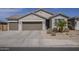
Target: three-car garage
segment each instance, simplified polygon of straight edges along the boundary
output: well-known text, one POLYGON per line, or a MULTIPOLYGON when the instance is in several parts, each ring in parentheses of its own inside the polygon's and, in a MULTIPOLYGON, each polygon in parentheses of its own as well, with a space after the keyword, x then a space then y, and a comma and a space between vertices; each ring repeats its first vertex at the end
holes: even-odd
POLYGON ((19 23, 17 22, 11 22, 7 23, 9 24, 8 28, 9 26, 9 31, 18 31, 20 26, 22 31, 29 30, 43 30, 43 22, 41 21, 37 21, 39 22, 22 22, 19 26, 19 23))
POLYGON ((46 24, 44 23, 46 23, 45 20, 46 22, 45 18, 42 17, 38 15, 32 13, 27 15, 26 15, 21 18, 17 19, 16 18, 12 18, 8 19, 8 30, 11 31, 16 31, 14 30, 19 31, 32 30, 41 30, 45 29, 46 24))

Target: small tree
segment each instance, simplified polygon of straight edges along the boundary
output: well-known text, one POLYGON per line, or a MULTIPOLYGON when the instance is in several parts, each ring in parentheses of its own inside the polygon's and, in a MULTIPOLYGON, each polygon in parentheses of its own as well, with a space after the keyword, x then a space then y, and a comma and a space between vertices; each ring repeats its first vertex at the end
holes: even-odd
POLYGON ((66 21, 62 19, 59 19, 56 25, 58 29, 59 28, 58 32, 59 30, 59 32, 63 32, 63 30, 66 25, 66 21))

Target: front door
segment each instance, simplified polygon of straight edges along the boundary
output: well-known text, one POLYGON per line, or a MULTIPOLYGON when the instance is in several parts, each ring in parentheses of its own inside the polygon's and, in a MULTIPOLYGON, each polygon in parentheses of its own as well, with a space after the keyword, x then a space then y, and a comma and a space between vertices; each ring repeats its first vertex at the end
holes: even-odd
POLYGON ((50 24, 48 19, 47 21, 46 19, 46 29, 50 28, 49 24, 50 24))

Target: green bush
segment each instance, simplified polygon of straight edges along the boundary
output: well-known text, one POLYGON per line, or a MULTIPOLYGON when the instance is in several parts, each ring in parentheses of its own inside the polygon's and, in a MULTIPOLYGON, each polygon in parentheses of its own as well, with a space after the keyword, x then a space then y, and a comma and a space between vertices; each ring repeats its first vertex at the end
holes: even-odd
POLYGON ((54 29, 51 31, 56 32, 58 31, 57 28, 52 28, 54 29))
POLYGON ((69 32, 69 28, 65 28, 64 31, 65 32, 69 32))
POLYGON ((58 20, 57 24, 56 24, 59 29, 59 32, 63 32, 63 30, 66 25, 66 24, 65 20, 59 19, 61 20, 58 20))

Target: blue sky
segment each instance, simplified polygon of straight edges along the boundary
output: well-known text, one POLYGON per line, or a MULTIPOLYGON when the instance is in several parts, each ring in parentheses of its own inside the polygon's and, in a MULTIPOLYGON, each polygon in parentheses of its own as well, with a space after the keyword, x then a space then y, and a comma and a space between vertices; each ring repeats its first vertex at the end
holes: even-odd
MULTIPOLYGON (((2 21, 6 21, 6 18, 13 15, 22 15, 27 14, 34 11, 38 9, 39 8, 0 8, 0 20, 2 21)), ((62 13, 68 16, 73 17, 75 16, 79 16, 79 8, 44 8, 44 10, 46 10, 52 13, 62 13)))

